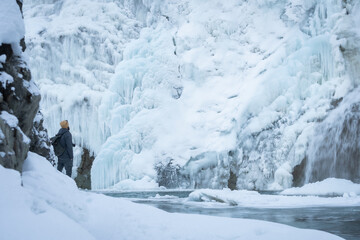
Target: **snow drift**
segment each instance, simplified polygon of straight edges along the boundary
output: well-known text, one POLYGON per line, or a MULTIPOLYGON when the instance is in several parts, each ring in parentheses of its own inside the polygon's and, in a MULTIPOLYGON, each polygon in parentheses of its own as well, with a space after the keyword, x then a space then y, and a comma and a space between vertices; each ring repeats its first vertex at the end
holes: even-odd
POLYGON ((136 204, 125 200, 108 197, 103 195, 78 191, 74 181, 58 171, 45 159, 29 151, 29 155, 24 164, 22 177, 17 171, 0 167, 0 226, 2 238, 15 240, 30 239, 105 239, 109 240, 114 239, 209 239, 236 239, 240 237, 244 239, 274 239, 285 238, 291 234, 294 239, 342 239, 329 233, 313 230, 299 229, 279 224, 255 220, 235 219, 184 214, 167 213, 158 209, 148 206, 136 204))

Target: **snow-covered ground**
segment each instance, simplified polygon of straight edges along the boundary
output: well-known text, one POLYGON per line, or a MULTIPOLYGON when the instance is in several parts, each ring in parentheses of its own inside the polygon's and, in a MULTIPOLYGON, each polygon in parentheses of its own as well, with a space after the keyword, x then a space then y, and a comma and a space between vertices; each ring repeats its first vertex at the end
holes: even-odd
MULTIPOLYGON (((186 187, 209 187, 220 188, 226 185, 231 169, 239 178, 237 185, 247 188, 267 188, 269 183, 273 189, 288 188, 292 178, 290 172, 304 155, 304 149, 315 122, 326 117, 327 111, 331 110, 331 101, 344 97, 357 85, 356 66, 347 71, 339 49, 356 46, 357 22, 360 5, 327 0, 315 1, 259 1, 248 3, 235 1, 161 1, 33 0, 24 2, 28 41, 28 55, 34 78, 40 86, 43 99, 42 104, 50 134, 56 132, 60 120, 69 119, 76 143, 97 155, 92 172, 93 186, 98 189, 114 187, 119 189, 150 188, 157 187, 154 164, 172 162, 182 168, 181 172, 187 179, 180 179, 180 185, 186 187), (263 146, 263 137, 274 140, 269 148, 263 146)), ((155 208, 97 194, 78 190, 74 181, 56 170, 46 159, 29 152, 21 173, 0 166, 0 239, 107 239, 288 239, 342 239, 329 233, 313 230, 299 229, 271 222, 168 213, 155 208)), ((255 191, 199 190, 192 193, 187 200, 190 204, 195 201, 219 202, 234 205, 257 207, 352 206, 359 206, 359 186, 344 180, 329 179, 322 182, 284 191, 281 196, 261 195, 255 191), (303 196, 303 195, 341 195, 336 197, 303 196)), ((15 1, 5 0, 0 3, 0 17, 10 17, 0 23, 0 43, 17 40, 24 34, 19 11, 6 11, 17 9, 15 1), (5 37, 3 29, 14 32, 5 37)), ((2 112, 1 116, 16 128, 17 121, 2 112)), ((1 63, 7 59, 0 56, 1 63)))
MULTIPOLYGON (((56 1, 30 0, 23 3, 27 35, 29 62, 34 78, 41 90, 45 123, 51 136, 57 132, 61 120, 68 119, 76 144, 87 148, 96 155, 92 171, 92 188, 97 189, 109 188, 117 184, 120 189, 145 183, 152 187, 158 176, 154 165, 165 165, 170 161, 181 169, 177 185, 188 188, 226 188, 231 170, 237 177, 237 187, 249 189, 282 189, 291 187, 293 168, 304 159, 318 122, 323 120, 334 107, 333 103, 339 101, 359 85, 359 28, 360 4, 356 1, 327 0, 217 1, 138 1, 62 0, 56 1)), ((74 176, 81 152, 79 148, 75 161, 74 176)))
POLYGON ((153 207, 137 204, 124 200, 78 190, 73 180, 54 169, 47 160, 35 154, 30 152, 25 164, 22 176, 16 171, 7 169, 0 166, 0 221, 1 239, 23 240, 56 239, 104 239, 108 240, 115 239, 128 239, 132 240, 147 239, 252 239, 285 239, 292 235, 291 239, 321 239, 328 240, 341 238, 324 232, 313 230, 299 229, 279 224, 262 221, 193 215, 168 213, 153 207))

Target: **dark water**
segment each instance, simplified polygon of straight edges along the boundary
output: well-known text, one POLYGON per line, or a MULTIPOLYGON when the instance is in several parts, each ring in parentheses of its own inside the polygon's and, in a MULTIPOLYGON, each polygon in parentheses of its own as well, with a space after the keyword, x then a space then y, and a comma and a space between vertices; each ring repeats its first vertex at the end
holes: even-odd
POLYGON ((160 192, 128 192, 104 193, 104 194, 115 197, 127 198, 135 202, 150 205, 169 212, 197 214, 238 218, 256 219, 280 223, 300 228, 322 230, 339 236, 348 240, 360 240, 360 207, 317 207, 273 209, 271 208, 253 208, 234 206, 230 206, 212 207, 207 204, 202 205, 201 203, 190 204, 184 201, 192 191, 162 191, 160 192), (174 196, 179 197, 174 199, 158 198, 153 198, 156 194, 163 196, 174 196))
POLYGON ((161 196, 167 196, 165 195, 181 198, 187 198, 189 195, 193 190, 183 190, 181 191, 149 191, 135 192, 131 191, 117 192, 103 192, 103 194, 114 197, 125 198, 129 198, 133 200, 138 199, 146 199, 151 198, 157 195, 158 194, 161 196))

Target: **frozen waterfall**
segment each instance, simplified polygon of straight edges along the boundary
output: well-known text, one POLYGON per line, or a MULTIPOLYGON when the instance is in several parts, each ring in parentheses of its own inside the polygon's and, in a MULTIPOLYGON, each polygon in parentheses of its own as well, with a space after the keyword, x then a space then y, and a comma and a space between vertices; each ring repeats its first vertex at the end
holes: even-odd
POLYGON ((69 121, 74 140, 77 145, 75 153, 75 164, 73 172, 76 177, 76 167, 80 164, 81 150, 79 146, 89 149, 95 156, 99 151, 101 146, 112 133, 112 127, 118 128, 117 124, 111 126, 112 121, 107 105, 119 99, 109 89, 110 80, 114 74, 116 67, 123 58, 122 54, 125 46, 130 40, 138 38, 140 29, 146 24, 147 9, 141 2, 125 1, 110 2, 96 1, 70 1, 62 0, 56 1, 33 0, 24 2, 24 11, 27 34, 29 61, 33 76, 40 88, 42 97, 41 106, 50 136, 57 133, 60 121, 65 118, 69 121))
MULTIPOLYGON (((29 63, 35 80, 41 89, 42 99, 41 106, 50 136, 57 132, 60 120, 68 119, 78 149, 77 162, 79 163, 82 148, 87 148, 96 156, 91 172, 93 189, 122 189, 134 186, 158 187, 158 183, 167 187, 194 188, 227 188, 230 175, 237 188, 254 189, 281 189, 290 187, 294 181, 310 181, 318 179, 312 172, 318 165, 327 165, 334 158, 318 157, 318 151, 329 136, 350 144, 353 138, 343 138, 339 135, 320 135, 329 120, 338 114, 345 115, 332 124, 338 126, 346 124, 355 129, 360 128, 350 119, 344 119, 359 102, 359 98, 351 97, 360 82, 360 18, 360 3, 355 1, 327 0, 217 1, 141 1, 61 0, 31 0, 24 3, 29 63), (300 179, 294 172, 299 172, 296 166, 303 166, 300 179)), ((355 181, 360 175, 349 170, 349 175, 338 175, 355 181)), ((343 161, 358 163, 357 154, 343 161)))
POLYGON ((306 165, 304 176, 304 183, 319 181, 326 179, 324 178, 332 177, 350 179, 356 182, 360 182, 360 124, 360 89, 356 88, 352 93, 348 94, 337 108, 330 113, 326 120, 317 126, 315 136, 311 141, 309 147, 307 160, 305 161, 306 165))

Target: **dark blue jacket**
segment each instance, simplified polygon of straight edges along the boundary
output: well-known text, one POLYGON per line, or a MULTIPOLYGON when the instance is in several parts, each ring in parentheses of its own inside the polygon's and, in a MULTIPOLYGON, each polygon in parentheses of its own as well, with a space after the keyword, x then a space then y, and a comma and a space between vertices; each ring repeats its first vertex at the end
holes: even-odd
POLYGON ((60 139, 60 145, 64 147, 65 149, 64 153, 62 153, 59 157, 58 155, 58 159, 63 161, 72 160, 73 158, 73 149, 72 140, 72 136, 69 130, 64 128, 61 128, 58 133, 58 134, 62 134, 62 136, 60 139))

